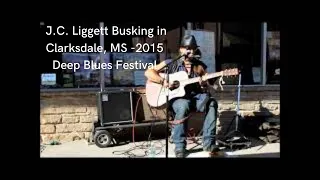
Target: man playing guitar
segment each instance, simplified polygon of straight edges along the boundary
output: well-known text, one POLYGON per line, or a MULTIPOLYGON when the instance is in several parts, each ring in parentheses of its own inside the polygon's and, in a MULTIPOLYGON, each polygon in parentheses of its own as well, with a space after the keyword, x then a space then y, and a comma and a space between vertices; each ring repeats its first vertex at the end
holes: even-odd
POLYGON ((186 72, 189 78, 199 77, 199 83, 188 84, 185 88, 185 95, 182 97, 174 98, 170 100, 170 106, 174 114, 175 121, 180 123, 174 124, 172 140, 175 145, 175 151, 176 157, 182 158, 186 156, 187 119, 190 111, 194 109, 200 112, 204 112, 206 109, 206 115, 203 127, 203 150, 208 152, 212 156, 216 155, 219 149, 216 145, 216 131, 217 109, 218 105, 214 99, 210 98, 210 101, 207 101, 209 95, 204 90, 208 83, 206 79, 207 72, 206 71, 207 66, 195 56, 201 56, 195 37, 191 35, 187 35, 183 37, 180 47, 179 52, 182 56, 179 60, 172 62, 172 60, 166 60, 151 69, 148 69, 145 73, 145 75, 149 81, 160 84, 164 87, 174 88, 175 84, 168 83, 164 78, 159 75, 166 67, 170 74, 182 71, 186 72))

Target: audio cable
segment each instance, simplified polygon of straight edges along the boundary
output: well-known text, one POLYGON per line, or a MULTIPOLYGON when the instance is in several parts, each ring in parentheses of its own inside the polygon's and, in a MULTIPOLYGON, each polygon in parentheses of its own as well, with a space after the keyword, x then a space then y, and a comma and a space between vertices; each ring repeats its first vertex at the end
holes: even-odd
POLYGON ((157 113, 155 117, 151 109, 150 105, 148 105, 150 110, 150 111, 155 119, 154 119, 152 124, 151 125, 150 134, 149 132, 148 140, 140 145, 137 145, 135 141, 135 128, 136 120, 139 104, 144 94, 140 93, 138 93, 140 96, 138 100, 137 101, 136 109, 135 110, 133 123, 132 130, 132 141, 134 145, 134 147, 124 151, 114 151, 113 154, 118 155, 124 155, 130 158, 145 157, 149 156, 150 154, 150 148, 153 146, 156 152, 154 155, 158 155, 162 153, 163 151, 163 147, 164 145, 159 141, 157 142, 161 145, 157 146, 156 145, 156 141, 153 145, 151 137, 154 124, 154 120, 155 121, 157 117, 157 113), (142 150, 143 151, 142 155, 138 155, 133 152, 138 150, 142 150))

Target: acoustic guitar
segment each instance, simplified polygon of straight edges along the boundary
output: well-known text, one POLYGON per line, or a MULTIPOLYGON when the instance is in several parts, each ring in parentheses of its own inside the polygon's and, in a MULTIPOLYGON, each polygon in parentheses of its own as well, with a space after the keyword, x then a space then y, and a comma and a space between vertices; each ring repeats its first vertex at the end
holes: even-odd
MULTIPOLYGON (((146 98, 149 105, 153 107, 160 107, 165 104, 166 104, 166 98, 168 93, 169 100, 176 98, 185 96, 186 93, 185 88, 187 85, 195 83, 199 83, 200 79, 200 77, 193 78, 189 78, 187 73, 185 71, 181 71, 169 75, 169 82, 170 84, 174 84, 174 88, 166 88, 161 85, 162 84, 155 83, 151 81, 147 81, 146 86, 146 98)), ((230 69, 218 72, 212 73, 208 73, 205 78, 207 78, 202 80, 208 80, 214 78, 226 76, 234 76, 239 74, 239 72, 237 68, 233 68, 235 69, 230 69)), ((162 73, 158 74, 163 78, 166 79, 166 74, 162 73)))

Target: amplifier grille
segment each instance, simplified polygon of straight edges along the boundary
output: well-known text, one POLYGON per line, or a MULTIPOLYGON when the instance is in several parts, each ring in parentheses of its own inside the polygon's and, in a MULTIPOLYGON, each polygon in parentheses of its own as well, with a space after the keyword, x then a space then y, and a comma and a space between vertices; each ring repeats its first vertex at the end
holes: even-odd
POLYGON ((102 124, 122 123, 131 122, 133 121, 133 115, 132 96, 132 92, 126 92, 118 91, 116 92, 100 92, 99 91, 97 100, 98 108, 99 118, 102 124))

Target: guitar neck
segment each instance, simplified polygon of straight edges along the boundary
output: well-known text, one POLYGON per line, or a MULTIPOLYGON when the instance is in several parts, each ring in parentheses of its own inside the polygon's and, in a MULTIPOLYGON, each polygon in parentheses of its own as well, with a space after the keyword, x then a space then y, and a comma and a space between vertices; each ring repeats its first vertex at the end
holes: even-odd
MULTIPOLYGON (((180 83, 183 83, 185 85, 191 84, 199 82, 200 78, 201 77, 195 77, 197 78, 193 78, 186 80, 181 81, 180 83)), ((218 77, 223 75, 223 72, 219 72, 215 73, 212 73, 208 74, 206 80, 207 80, 218 77)))

